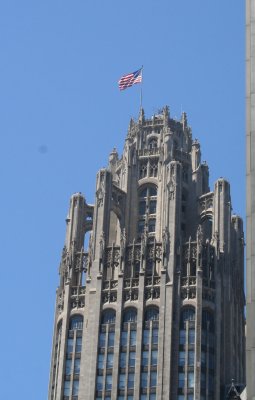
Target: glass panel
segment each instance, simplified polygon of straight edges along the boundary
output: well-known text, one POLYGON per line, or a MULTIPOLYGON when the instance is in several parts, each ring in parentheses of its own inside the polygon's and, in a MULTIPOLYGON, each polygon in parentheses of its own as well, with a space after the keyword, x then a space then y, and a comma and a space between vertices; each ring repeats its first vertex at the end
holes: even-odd
POLYGON ((73 330, 82 329, 83 325, 83 317, 79 315, 75 316, 70 319, 69 328, 71 330, 73 330))
POLYGON ((98 354, 98 364, 97 368, 100 369, 104 369, 104 354, 98 354))
POLYGON ((149 204, 149 214, 155 214, 156 212, 156 208, 157 204, 156 200, 151 200, 149 204))
POLYGON ((118 398, 116 399, 121 400, 125 400, 125 396, 118 396, 118 398))
POLYGON ((146 212, 146 201, 140 201, 139 206, 139 213, 140 215, 144 215, 146 212))
POLYGON ((194 372, 189 372, 188 375, 188 388, 194 388, 194 372))
POLYGON ((139 222, 138 220, 138 233, 143 233, 144 232, 145 222, 144 220, 140 220, 139 222))
POLYGON ((65 374, 67 375, 71 375, 72 364, 72 360, 71 359, 67 359, 65 363, 65 374))
POLYGON ((82 338, 80 337, 76 339, 76 347, 75 349, 76 353, 80 353, 82 348, 82 338))
POLYGON ((155 387, 157 384, 157 372, 151 372, 150 379, 150 387, 155 387))
POLYGON ((125 331, 122 331, 121 334, 121 345, 123 346, 127 346, 127 333, 129 332, 125 331))
POLYGON ((206 366, 206 353, 205 352, 201 352, 201 366, 204 367, 206 366))
POLYGON ((151 353, 151 366, 153 366, 157 365, 158 361, 158 352, 157 350, 153 350, 151 353))
POLYGON ((124 313, 123 321, 126 322, 136 322, 137 320, 137 313, 136 309, 132 308, 128 308, 124 313))
POLYGON ((206 377, 205 373, 202 372, 201 375, 201 389, 205 389, 206 387, 206 377))
MULTIPOLYGON (((188 394, 187 399, 188 400, 194 400, 194 395, 192 394, 188 394)), ((201 399, 201 398, 200 397, 200 399, 201 399)))
POLYGON ((207 340, 206 342, 206 340, 207 336, 205 331, 202 331, 201 339, 202 345, 206 345, 207 340))
POLYGON ((185 364, 185 352, 183 351, 179 351, 179 360, 178 365, 180 366, 184 366, 185 364))
POLYGON ((214 355, 211 353, 209 353, 209 367, 210 369, 214 369, 214 355))
POLYGON ((115 332, 109 332, 108 337, 108 345, 109 347, 113 347, 114 346, 114 342, 115 332))
POLYGON ((195 330, 193 329, 189 329, 188 336, 189 344, 194 344, 195 342, 195 330))
POLYGON ((147 308, 147 309, 145 313, 145 321, 147 321, 158 320, 159 318, 159 312, 158 308, 154 307, 151 307, 147 308))
POLYGON ((121 352, 120 355, 120 368, 125 368, 126 366, 126 359, 127 353, 125 352, 121 352))
POLYGON ((184 395, 178 395, 177 399, 180 400, 184 400, 184 395))
POLYGON ((112 388, 112 375, 106 375, 106 381, 105 390, 111 390, 112 388))
POLYGON ((80 374, 80 359, 75 359, 74 362, 74 374, 80 374))
POLYGON ((73 388, 72 395, 74 396, 78 396, 79 388, 79 380, 74 380, 73 383, 73 388))
POLYGON ((147 388, 148 374, 147 372, 142 372, 141 377, 141 387, 143 388, 147 388))
POLYGON ((179 343, 181 344, 185 344, 186 342, 186 331, 184 330, 180 330, 179 335, 179 343))
POLYGON ((184 388, 185 374, 183 373, 179 373, 178 378, 178 388, 184 388))
POLYGON ((129 355, 129 367, 135 367, 136 356, 136 352, 130 352, 129 355))
POLYGON ((134 330, 130 331, 130 346, 135 346, 136 344, 136 331, 132 331, 134 330))
POLYGON ((154 219, 150 219, 148 225, 148 231, 151 232, 155 232, 156 222, 156 220, 154 219))
POLYGON ((112 368, 113 366, 113 353, 108 353, 107 355, 107 359, 106 368, 112 368))
POLYGON ((147 366, 148 364, 149 356, 149 352, 147 351, 143 351, 142 354, 142 366, 147 366))
POLYGON ((96 387, 96 388, 98 391, 102 391, 103 389, 103 376, 97 376, 96 387))
POLYGON ((126 375, 124 374, 119 374, 119 389, 125 389, 125 381, 126 375))
POLYGON ((64 396, 69 396, 70 394, 70 381, 65 381, 64 384, 64 396))
POLYGON ((140 193, 139 197, 147 197, 147 188, 144 188, 140 193))
POLYGON ((147 400, 147 395, 144 394, 140 396, 140 400, 147 400))
POLYGON ((149 196, 157 196, 157 189, 154 187, 149 187, 149 196))
POLYGON ((149 343, 150 331, 146 329, 146 330, 143 331, 143 343, 144 345, 148 345, 149 343))
POLYGON ((115 323, 115 321, 116 315, 114 310, 110 309, 105 311, 104 310, 102 317, 102 324, 106 324, 115 323))
POLYGON ((210 333, 209 334, 209 347, 214 348, 214 334, 210 333))
POLYGON ((194 351, 189 351, 188 354, 188 364, 189 366, 193 366, 194 364, 194 351))
POLYGON ((209 374, 209 392, 215 391, 214 390, 214 376, 211 374, 209 374))
POLYGON ((68 338, 67 343, 67 353, 69 354, 73 352, 73 338, 68 338))
POLYGON ((156 394, 150 394, 149 400, 156 400, 156 394))
POLYGON ((152 344, 158 344, 158 329, 152 329, 152 344))
POLYGON ((128 375, 128 389, 132 389, 134 386, 134 375, 135 374, 131 373, 129 374, 128 375))
POLYGON ((102 333, 102 331, 99 336, 99 347, 105 347, 106 335, 106 333, 102 333))

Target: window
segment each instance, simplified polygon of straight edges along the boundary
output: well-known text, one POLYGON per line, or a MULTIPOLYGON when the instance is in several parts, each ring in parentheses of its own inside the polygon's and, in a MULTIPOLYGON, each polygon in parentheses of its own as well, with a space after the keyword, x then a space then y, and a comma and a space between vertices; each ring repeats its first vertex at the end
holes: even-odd
POLYGON ((80 353, 82 348, 82 339, 81 337, 77 337, 76 340, 75 352, 78 353, 80 353))
POLYGON ((143 388, 147 388, 148 374, 147 372, 142 372, 141 377, 141 387, 143 388))
POLYGON ((130 332, 130 346, 132 346, 136 345, 136 331, 132 330, 130 332))
POLYGON ((127 353, 125 352, 121 352, 120 355, 120 368, 125 368, 126 366, 127 353))
POLYGON ((77 329, 81 330, 83 327, 83 317, 80 315, 79 315, 72 317, 70 320, 69 326, 69 330, 79 330, 77 329))
POLYGON ((119 389, 125 389, 125 381, 126 375, 124 374, 119 374, 119 389))
POLYGON ((156 138, 151 138, 148 143, 148 147, 150 150, 154 149, 158 147, 158 143, 157 145, 158 142, 156 138))
MULTIPOLYGON (((190 307, 184 307, 181 311, 180 319, 179 342, 179 358, 178 367, 179 371, 178 378, 178 387, 184 390, 184 394, 183 398, 188 399, 190 395, 190 391, 194 388, 194 354, 195 332, 194 325, 195 319, 195 311, 194 307, 188 306, 190 307), (185 386, 185 379, 187 382, 187 389, 185 386)), ((193 393, 191 396, 193 397, 193 393)))
POLYGON ((150 387, 156 387, 157 383, 157 373, 155 372, 151 372, 150 379, 150 387))
POLYGON ((214 360, 215 356, 214 352, 215 344, 215 329, 214 314, 209 310, 204 309, 202 312, 202 325, 201 358, 201 364, 204 370, 203 377, 201 373, 201 388, 209 392, 208 399, 215 397, 214 396, 214 385, 215 381, 214 360))
POLYGON ((96 391, 102 391, 105 386, 105 390, 111 390, 112 386, 112 378, 113 358, 112 347, 114 347, 115 335, 115 325, 114 327, 116 316, 114 309, 108 309, 103 311, 101 319, 101 326, 99 336, 98 347, 97 370, 98 371, 97 376, 96 391), (106 361, 106 369, 104 367, 106 361), (106 371, 107 369, 107 374, 105 374, 106 371))
POLYGON ((112 388, 112 375, 106 375, 106 381, 105 390, 111 390, 112 388))
POLYGON ((72 365, 72 360, 70 359, 66 359, 65 366, 65 375, 71 375, 72 365))
POLYGON ((127 344, 127 336, 128 332, 126 331, 122 331, 121 334, 121 344, 122 346, 126 346, 127 344))
POLYGON ((98 358, 97 365, 98 369, 104 369, 104 354, 98 354, 98 358))
POLYGON ((80 375, 80 359, 75 359, 74 362, 74 374, 78 375, 79 373, 80 375))
POLYGON ((69 354, 73 352, 73 343, 74 345, 73 340, 73 338, 68 338, 67 343, 67 354, 69 354))
POLYGON ((110 309, 105 311, 104 312, 102 316, 102 324, 108 324, 115 323, 115 321, 116 315, 114 310, 110 309))
MULTIPOLYGON (((138 194, 139 200, 139 205, 138 207, 139 211, 138 230, 138 234, 141 236, 145 229, 145 227, 148 227, 148 233, 154 233, 156 228, 156 220, 157 198, 157 187, 154 185, 149 185, 142 188, 138 194)), ((153 176, 155 176, 155 169, 153 166, 153 176)))
POLYGON ((156 350, 152 350, 151 355, 151 366, 154 366, 158 364, 158 351, 156 350))
POLYGON ((107 359, 106 368, 112 368, 113 366, 113 353, 108 353, 107 355, 107 359))
POLYGON ((113 347, 114 345, 115 332, 109 332, 108 337, 108 347, 113 347))
POLYGON ((143 351, 142 354, 142 366, 148 366, 149 360, 149 352, 147 351, 143 351))
POLYGON ((128 376, 128 389, 133 389, 134 387, 134 373, 129 373, 128 376))
POLYGON ((124 313, 123 321, 126 322, 136 322, 137 320, 137 314, 136 309, 129 307, 131 308, 126 309, 126 311, 124 313))
POLYGON ((136 356, 136 352, 130 352, 129 355, 129 367, 135 367, 136 356))
POLYGON ((64 381, 64 396, 69 396, 70 394, 70 381, 64 381))
POLYGON ((74 380, 73 383, 73 388, 72 395, 74 396, 78 396, 79 388, 79 380, 74 380))
POLYGON ((99 375, 98 377, 97 375, 96 388, 98 391, 102 391, 103 389, 103 376, 99 375))
POLYGON ((145 321, 154 321, 159 319, 159 313, 158 308, 154 307, 151 307, 147 308, 147 309, 145 313, 145 321))

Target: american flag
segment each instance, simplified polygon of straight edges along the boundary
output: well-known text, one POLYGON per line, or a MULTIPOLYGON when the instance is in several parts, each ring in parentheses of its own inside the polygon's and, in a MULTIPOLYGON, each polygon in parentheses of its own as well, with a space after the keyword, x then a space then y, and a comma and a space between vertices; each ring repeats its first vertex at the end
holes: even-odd
POLYGON ((127 74, 121 77, 119 81, 118 80, 119 89, 122 90, 123 90, 134 85, 134 84, 141 83, 142 81, 142 68, 140 68, 140 69, 132 73, 127 74))

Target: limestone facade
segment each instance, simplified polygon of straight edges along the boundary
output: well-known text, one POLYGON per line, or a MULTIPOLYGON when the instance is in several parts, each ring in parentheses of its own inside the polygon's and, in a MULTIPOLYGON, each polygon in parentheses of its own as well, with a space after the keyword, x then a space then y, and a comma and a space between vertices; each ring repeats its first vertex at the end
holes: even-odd
POLYGON ((132 400, 166 399, 177 400, 220 400, 232 379, 238 382, 245 382, 244 293, 243 259, 244 255, 243 224, 241 218, 231 212, 230 184, 221 177, 210 192, 208 165, 201 160, 200 143, 194 140, 184 112, 179 121, 171 118, 168 106, 147 120, 142 109, 137 122, 131 119, 121 158, 114 149, 110 155, 108 166, 97 173, 94 205, 87 204, 81 193, 73 194, 67 218, 66 238, 59 270, 60 282, 57 291, 49 392, 49 400, 89 400, 94 399, 132 400), (88 248, 84 246, 85 235, 89 235, 88 248))

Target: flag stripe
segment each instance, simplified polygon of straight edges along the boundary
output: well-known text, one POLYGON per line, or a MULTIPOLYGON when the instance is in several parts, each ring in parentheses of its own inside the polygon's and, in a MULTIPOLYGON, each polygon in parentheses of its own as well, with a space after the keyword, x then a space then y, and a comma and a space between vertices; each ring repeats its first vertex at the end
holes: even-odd
POLYGON ((121 77, 119 81, 118 80, 119 89, 122 90, 123 90, 134 85, 134 84, 141 83, 142 81, 142 68, 140 68, 140 69, 132 73, 127 74, 121 77))

